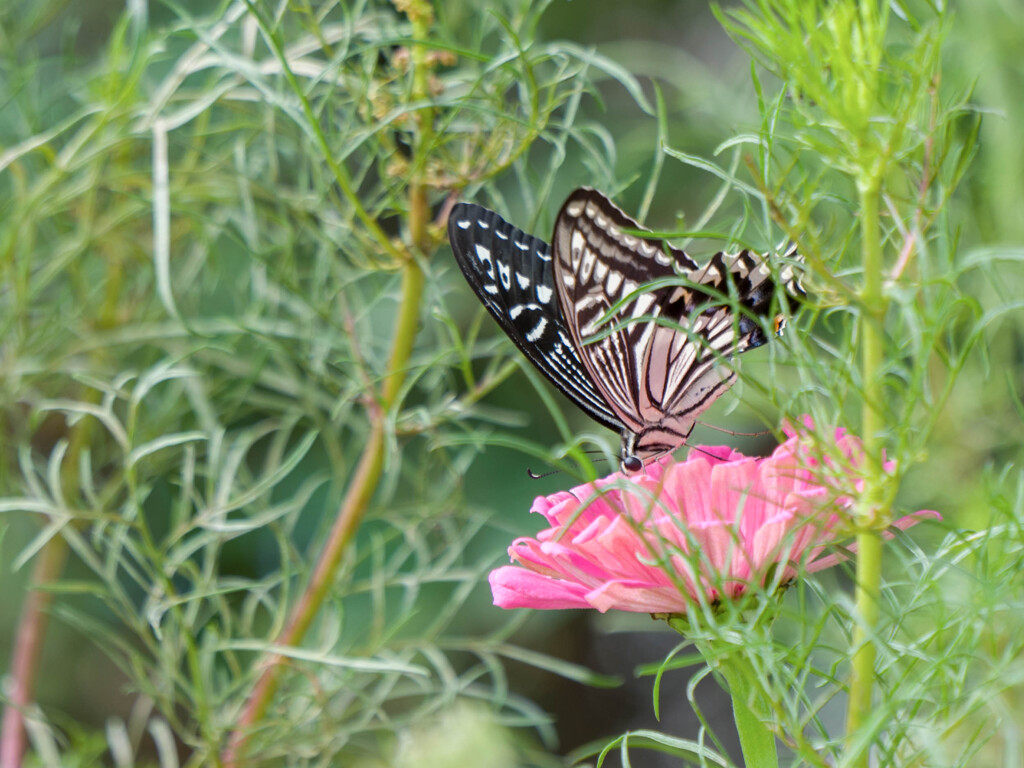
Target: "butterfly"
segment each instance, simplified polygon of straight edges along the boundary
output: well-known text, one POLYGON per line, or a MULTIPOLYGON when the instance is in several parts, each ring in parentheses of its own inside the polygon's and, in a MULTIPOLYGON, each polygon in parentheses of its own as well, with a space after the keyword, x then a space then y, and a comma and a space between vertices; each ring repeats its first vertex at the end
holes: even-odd
MULTIPOLYGON (((597 422, 621 434, 620 467, 629 474, 642 470, 644 463, 673 451, 685 442, 700 415, 735 382, 735 371, 718 363, 768 342, 763 322, 773 305, 777 282, 766 256, 744 250, 736 254, 717 253, 703 266, 667 242, 635 233, 647 231, 598 190, 584 187, 571 193, 557 216, 551 245, 516 228, 488 208, 465 202, 454 205, 448 219, 448 235, 458 265, 477 296, 524 355, 565 395, 597 422)), ((785 289, 795 299, 806 295, 791 263, 799 258, 793 249, 777 274, 785 289)), ((780 313, 773 317, 774 331, 781 334, 786 319, 780 313)))

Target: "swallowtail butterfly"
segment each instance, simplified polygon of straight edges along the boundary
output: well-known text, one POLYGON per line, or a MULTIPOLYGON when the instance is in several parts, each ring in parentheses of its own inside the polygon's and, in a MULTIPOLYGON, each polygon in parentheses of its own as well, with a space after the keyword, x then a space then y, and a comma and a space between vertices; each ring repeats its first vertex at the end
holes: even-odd
MULTIPOLYGON (((558 215, 551 245, 510 225, 496 213, 473 203, 456 203, 448 217, 448 234, 457 262, 473 290, 514 343, 555 386, 597 422, 621 433, 621 465, 628 473, 642 470, 645 461, 669 453, 684 443, 700 414, 733 384, 737 374, 719 362, 768 342, 762 322, 772 308, 776 281, 766 256, 744 250, 737 254, 717 253, 702 267, 682 251, 661 240, 629 233, 646 230, 597 190, 582 187, 569 196, 558 215), (674 284, 643 290, 647 284, 662 278, 683 278, 674 284), (608 318, 611 307, 622 301, 615 314, 608 318)), ((795 297, 806 295, 791 264, 784 264, 777 274, 787 291, 795 297)), ((784 316, 774 316, 775 332, 783 330, 784 316)), ((795 250, 786 255, 789 262, 797 258, 795 250)))

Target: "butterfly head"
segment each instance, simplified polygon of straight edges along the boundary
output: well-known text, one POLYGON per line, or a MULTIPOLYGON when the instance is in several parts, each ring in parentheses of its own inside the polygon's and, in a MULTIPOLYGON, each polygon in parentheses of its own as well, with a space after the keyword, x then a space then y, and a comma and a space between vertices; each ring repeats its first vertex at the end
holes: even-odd
POLYGON ((621 457, 620 463, 623 473, 628 475, 635 474, 643 470, 644 466, 643 460, 639 457, 635 455, 621 457))
POLYGON ((661 429, 649 429, 640 434, 624 429, 621 434, 620 459, 620 468, 624 475, 632 475, 642 471, 649 461, 658 459, 672 452, 683 443, 686 437, 666 433, 661 429))

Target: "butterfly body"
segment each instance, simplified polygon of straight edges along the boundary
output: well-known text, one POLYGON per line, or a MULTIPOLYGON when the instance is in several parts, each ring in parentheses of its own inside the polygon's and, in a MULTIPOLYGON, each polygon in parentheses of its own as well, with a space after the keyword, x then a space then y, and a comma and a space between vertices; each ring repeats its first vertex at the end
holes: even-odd
MULTIPOLYGON (((551 382, 600 424, 622 432, 621 458, 624 469, 638 471, 644 462, 682 446, 699 416, 734 382, 736 374, 720 362, 768 341, 759 319, 771 310, 776 284, 765 257, 745 251, 735 255, 717 254, 702 268, 684 252, 656 238, 643 236, 643 228, 598 191, 582 187, 571 194, 558 215, 551 245, 508 224, 497 213, 473 204, 458 203, 449 215, 448 232, 455 256, 468 282, 510 338, 551 382)), ((804 293, 788 265, 780 275, 788 290, 797 296, 804 293)))

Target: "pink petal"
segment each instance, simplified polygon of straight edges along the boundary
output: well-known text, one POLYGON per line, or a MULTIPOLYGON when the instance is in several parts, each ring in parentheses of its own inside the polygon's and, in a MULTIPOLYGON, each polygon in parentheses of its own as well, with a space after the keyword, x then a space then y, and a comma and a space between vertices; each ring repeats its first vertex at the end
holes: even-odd
POLYGON ((494 605, 504 609, 519 608, 554 609, 579 608, 588 608, 592 606, 586 599, 587 590, 580 585, 545 577, 515 566, 503 566, 491 572, 489 579, 494 605))

